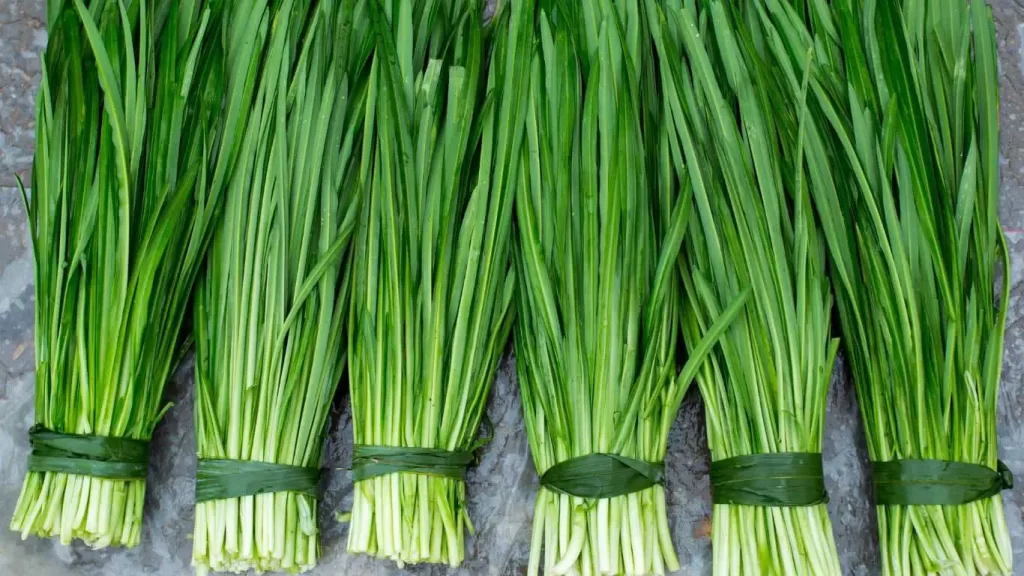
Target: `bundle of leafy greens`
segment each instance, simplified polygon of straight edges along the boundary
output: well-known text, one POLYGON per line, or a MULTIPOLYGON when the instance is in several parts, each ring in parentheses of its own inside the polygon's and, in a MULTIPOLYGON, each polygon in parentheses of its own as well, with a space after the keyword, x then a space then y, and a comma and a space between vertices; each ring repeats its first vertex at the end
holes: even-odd
POLYGON ((370 15, 373 45, 359 178, 366 189, 353 251, 352 301, 348 335, 354 446, 352 473, 355 484, 347 551, 392 559, 400 564, 427 562, 459 565, 464 557, 464 532, 473 528, 467 513, 463 474, 479 444, 476 438, 495 371, 511 328, 514 279, 509 260, 513 191, 518 178, 512 156, 518 152, 523 131, 522 71, 527 67, 520 46, 528 42, 528 30, 516 28, 502 10, 490 24, 497 38, 486 83, 482 78, 487 52, 480 4, 474 0, 442 2, 427 0, 373 0, 370 15))
MULTIPOLYGON (((813 86, 825 149, 811 160, 821 168, 813 187, 828 239, 843 331, 866 431, 878 512, 883 575, 946 575, 1011 574, 1011 545, 999 492, 1013 485, 1009 471, 998 461, 996 417, 1005 325, 1009 301, 1009 256, 998 220, 999 172, 998 76, 994 24, 990 10, 983 1, 933 0, 838 0, 831 5, 831 22, 814 28, 815 66, 813 86), (1001 267, 1001 293, 994 293, 1001 267)), ((813 42, 804 37, 804 50, 813 42)))
POLYGON ((94 547, 137 545, 140 540, 149 438, 166 407, 161 395, 181 350, 179 333, 194 281, 220 207, 219 182, 231 162, 231 139, 220 139, 222 104, 225 48, 219 31, 222 9, 218 1, 78 0, 49 3, 49 36, 39 100, 32 198, 26 202, 35 258, 37 372, 35 410, 37 424, 30 433, 33 450, 11 527, 23 535, 58 536, 63 544, 79 538, 94 547))
POLYGON ((514 9, 524 24, 536 23, 528 97, 527 140, 518 157, 523 166, 516 201, 518 233, 516 249, 518 318, 515 347, 527 434, 542 486, 536 501, 528 574, 660 574, 680 568, 669 533, 663 482, 667 434, 699 361, 744 303, 739 293, 705 340, 692 348, 688 365, 677 375, 676 352, 681 316, 681 286, 676 262, 690 213, 690 197, 661 181, 644 154, 658 149, 660 111, 651 106, 651 45, 645 5, 637 1, 586 0, 579 3, 519 2, 514 9))
POLYGON ((827 509, 821 458, 827 391, 839 342, 830 337, 832 296, 826 271, 825 244, 812 205, 808 184, 806 78, 793 72, 792 57, 807 59, 806 53, 787 53, 775 20, 798 16, 783 3, 759 0, 743 3, 706 0, 684 9, 679 1, 665 2, 654 27, 665 114, 672 119, 660 151, 665 173, 692 190, 696 208, 684 251, 683 281, 686 295, 684 338, 691 346, 703 336, 720 310, 738 295, 750 290, 750 301, 696 377, 705 403, 712 463, 714 574, 841 574, 827 509))
POLYGON ((330 405, 345 365, 344 331, 349 293, 346 254, 359 210, 359 135, 367 82, 359 79, 369 52, 365 1, 277 2, 238 3, 231 15, 229 33, 249 34, 256 29, 256 46, 264 46, 259 74, 247 79, 251 105, 225 201, 225 215, 211 246, 205 271, 197 284, 195 310, 196 374, 195 418, 199 466, 197 478, 193 563, 199 571, 304 571, 315 566, 320 554, 317 508, 320 463, 330 405))

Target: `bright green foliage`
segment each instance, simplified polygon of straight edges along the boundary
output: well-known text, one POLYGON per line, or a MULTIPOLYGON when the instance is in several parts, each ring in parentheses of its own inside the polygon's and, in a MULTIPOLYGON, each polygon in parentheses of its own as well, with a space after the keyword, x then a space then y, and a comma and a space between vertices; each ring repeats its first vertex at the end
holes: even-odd
MULTIPOLYGON (((827 392, 838 344, 829 336, 832 300, 825 264, 825 246, 812 208, 807 179, 805 79, 794 73, 790 57, 807 58, 806 53, 777 53, 780 34, 776 22, 797 16, 785 4, 769 0, 738 4, 714 0, 700 2, 700 11, 668 2, 656 34, 666 113, 673 118, 660 151, 665 173, 692 190, 696 208, 686 244, 683 271, 687 308, 684 332, 687 343, 697 342, 721 308, 742 292, 751 292, 746 307, 697 376, 707 413, 709 446, 714 461, 750 454, 821 453, 827 392)), ((713 510, 714 574, 841 574, 826 506, 770 507, 719 504, 713 510)))
MULTIPOLYGON (((195 310, 196 369, 196 433, 199 458, 258 461, 319 469, 330 405, 345 366, 344 331, 349 290, 345 255, 356 221, 361 193, 357 178, 365 80, 359 81, 369 51, 364 22, 366 3, 355 0, 321 1, 290 0, 236 4, 226 33, 251 36, 256 50, 242 57, 260 60, 258 72, 247 77, 250 107, 241 129, 240 156, 229 180, 224 218, 211 246, 205 272, 197 286, 195 310)), ((316 565, 320 550, 316 498, 292 492, 277 492, 197 503, 192 560, 198 571, 304 571, 316 565)))
MULTIPOLYGON (((811 161, 818 169, 812 185, 828 238, 844 336, 866 430, 870 457, 877 462, 911 458, 962 461, 997 468, 996 412, 1009 293, 1009 258, 998 220, 999 174, 998 77, 994 26, 990 9, 980 0, 839 0, 832 5, 834 25, 815 28, 816 38, 838 39, 842 54, 833 51, 815 72, 813 86, 826 148, 811 161), (1002 276, 999 297, 993 291, 1000 272, 1002 276)), ((929 575, 1011 574, 1012 553, 1000 495, 963 506, 889 506, 878 508, 883 575, 929 575)))
MULTIPOLYGON (((149 439, 164 409, 161 395, 181 350, 179 331, 193 284, 221 204, 219 183, 231 162, 231 139, 219 140, 222 105, 226 55, 219 32, 220 2, 163 0, 76 0, 49 3, 49 44, 43 62, 43 79, 39 100, 32 199, 26 201, 36 263, 36 352, 37 356, 36 421, 57 432, 149 439)), ((95 547, 139 543, 145 482, 94 478, 78 475, 30 472, 26 477, 11 526, 23 535, 58 536, 64 544, 76 537, 95 547)))
MULTIPOLYGON (((485 83, 487 35, 482 23, 481 3, 426 0, 373 0, 370 12, 373 47, 359 178, 367 195, 359 217, 360 227, 355 239, 349 331, 350 385, 355 445, 471 450, 478 446, 476 438, 493 377, 511 328, 514 279, 508 264, 516 164, 511 160, 522 138, 522 67, 516 46, 526 41, 501 13, 491 26, 497 41, 485 83)), ((465 486, 461 480, 408 473, 394 473, 356 482, 347 551, 391 559, 401 564, 425 562, 459 565, 464 557, 464 532, 473 527, 467 516, 465 486)))
MULTIPOLYGON (((678 376, 675 369, 682 286, 676 273, 676 262, 689 214, 690 197, 676 198, 674 188, 659 186, 643 151, 655 149, 656 112, 641 99, 651 87, 651 42, 644 3, 588 0, 579 3, 521 2, 514 9, 520 22, 536 22, 528 98, 527 141, 519 157, 524 167, 517 192, 517 305, 516 358, 527 431, 536 468, 541 475, 558 462, 595 453, 610 453, 655 463, 664 460, 669 429, 707 343, 691 349, 691 363, 678 376)), ((660 574, 680 568, 669 534, 663 487, 656 486, 626 495, 589 501, 542 488, 536 501, 529 574, 660 574)), ((716 329, 720 330, 739 309, 740 299, 716 329)))

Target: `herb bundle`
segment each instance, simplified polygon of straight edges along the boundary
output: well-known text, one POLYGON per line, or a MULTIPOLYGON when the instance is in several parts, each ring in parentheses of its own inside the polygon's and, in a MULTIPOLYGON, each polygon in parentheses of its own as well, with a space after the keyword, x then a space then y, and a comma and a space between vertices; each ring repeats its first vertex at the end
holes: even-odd
POLYGON ((361 193, 357 178, 365 83, 358 80, 368 53, 365 28, 359 21, 366 9, 354 0, 310 2, 291 0, 237 5, 228 32, 248 33, 258 29, 253 58, 262 58, 258 79, 250 78, 251 110, 241 132, 240 156, 229 181, 223 221, 211 245, 205 272, 197 284, 195 310, 196 370, 195 418, 199 465, 197 480, 193 562, 198 571, 304 571, 316 565, 320 552, 317 510, 319 471, 329 409, 345 366, 345 324, 349 291, 346 253, 355 226, 361 193))
POLYGON ((680 568, 669 534, 663 482, 663 462, 669 429, 701 357, 743 304, 741 295, 709 332, 708 339, 693 347, 689 364, 676 374, 676 351, 680 322, 681 283, 676 273, 676 261, 689 217, 691 198, 659 184, 643 152, 656 149, 655 112, 642 97, 650 87, 651 42, 644 3, 590 0, 579 3, 538 2, 536 17, 531 2, 516 3, 524 22, 537 22, 528 98, 527 141, 519 156, 524 167, 517 192, 518 241, 516 250, 518 319, 515 346, 525 422, 535 465, 542 478, 534 513, 529 574, 623 574, 660 574, 680 568))
POLYGON ((486 54, 481 8, 475 1, 377 0, 370 14, 374 41, 359 178, 367 190, 354 247, 349 352, 354 444, 352 471, 355 482, 348 551, 390 559, 402 564, 426 562, 459 565, 464 557, 464 532, 473 529, 466 508, 464 472, 479 444, 476 439, 493 376, 511 328, 514 278, 509 263, 513 186, 518 180, 512 159, 523 136, 521 61, 519 46, 526 41, 503 13, 495 17, 495 50, 481 99, 486 54))
POLYGON ((883 575, 940 575, 1011 574, 1011 545, 999 491, 1013 485, 1009 472, 998 460, 996 417, 1005 325, 1009 301, 1009 256, 998 220, 999 168, 998 76, 994 25, 990 9, 980 0, 900 1, 840 0, 831 8, 841 48, 814 71, 823 134, 832 149, 816 158, 825 171, 813 186, 828 236, 842 326, 866 432, 878 510, 883 575), (1001 295, 994 294, 1001 263, 1001 295))
POLYGON ((826 271, 825 243, 813 210, 808 185, 806 78, 793 72, 792 57, 806 58, 806 53, 789 54, 773 19, 797 15, 777 2, 728 3, 712 0, 700 3, 700 11, 668 1, 655 28, 666 113, 673 119, 660 153, 667 174, 691 189, 696 207, 684 252, 683 281, 686 293, 685 340, 692 345, 703 335, 719 310, 738 295, 750 290, 748 304, 696 377, 705 403, 712 462, 714 574, 841 574, 827 509, 821 458, 827 391, 839 342, 829 337, 832 299, 826 271))
POLYGON ((58 536, 63 544, 79 538, 94 547, 137 545, 141 534, 148 442, 166 406, 161 395, 181 350, 179 332, 195 278, 220 206, 218 187, 206 185, 225 171, 231 148, 225 145, 215 164, 208 156, 218 146, 225 51, 218 30, 222 12, 218 2, 76 0, 49 3, 49 36, 39 100, 32 199, 25 198, 35 257, 37 374, 35 407, 36 425, 29 435, 34 449, 11 527, 23 535, 58 536))

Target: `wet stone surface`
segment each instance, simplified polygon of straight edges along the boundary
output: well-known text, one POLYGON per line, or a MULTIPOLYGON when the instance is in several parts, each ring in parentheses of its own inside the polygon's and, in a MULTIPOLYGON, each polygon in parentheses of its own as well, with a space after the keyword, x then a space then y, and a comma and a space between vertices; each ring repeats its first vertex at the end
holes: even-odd
MULTIPOLYGON (((53 540, 27 539, 6 530, 23 478, 28 447, 26 432, 33 421, 32 407, 34 379, 32 254, 20 196, 14 187, 16 173, 29 182, 34 128, 34 101, 40 75, 38 54, 46 44, 44 0, 0 0, 0 523, 0 574, 127 576, 143 573, 167 576, 190 573, 193 484, 195 457, 192 423, 192 362, 187 360, 168 387, 168 400, 176 404, 159 426, 153 446, 142 544, 135 549, 94 551, 80 545, 65 547, 53 540)), ((414 567, 401 570, 393 564, 345 554, 346 525, 336 521, 333 514, 352 505, 351 484, 344 470, 351 453, 351 424, 344 384, 335 400, 325 461, 329 470, 320 512, 324 557, 314 574, 509 576, 526 573, 533 501, 537 483, 522 422, 514 372, 514 358, 510 355, 502 362, 488 410, 496 435, 469 476, 470 512, 479 533, 467 541, 467 560, 462 568, 414 567)), ((1013 259, 1011 311, 1007 332, 1000 405, 1000 446, 1003 459, 1017 472, 1024 475, 1024 7, 1019 0, 995 0, 1002 83, 1003 165, 1002 223, 1008 230, 1013 259)), ((824 452, 831 516, 845 575, 869 576, 879 573, 875 517, 869 498, 866 451, 852 387, 841 359, 833 376, 824 452)), ((672 531, 684 574, 711 574, 709 464, 701 402, 692 389, 671 432, 667 465, 667 494, 672 531)), ((1018 491, 1006 493, 1006 513, 1015 545, 1016 573, 1024 575, 1024 499, 1018 491)))

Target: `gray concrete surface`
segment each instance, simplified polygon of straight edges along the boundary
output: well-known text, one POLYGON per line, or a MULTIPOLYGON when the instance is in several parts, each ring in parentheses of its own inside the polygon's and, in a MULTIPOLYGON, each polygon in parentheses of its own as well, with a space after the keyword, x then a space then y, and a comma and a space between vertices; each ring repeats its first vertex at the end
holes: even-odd
POLYGON ((35 120, 35 95, 40 79, 40 55, 46 44, 45 0, 0 0, 0 186, 12 186, 16 174, 27 182, 30 174, 34 142, 35 120))
MULTIPOLYGON (((143 543, 134 550, 93 551, 79 545, 65 547, 52 540, 30 539, 24 542, 6 528, 23 478, 28 445, 25 433, 33 421, 32 402, 34 379, 32 257, 23 208, 14 185, 15 173, 28 180, 33 144, 35 94, 39 78, 38 54, 46 41, 43 0, 0 0, 0 574, 46 576, 73 574, 83 576, 153 574, 164 576, 190 573, 194 456, 192 424, 191 362, 186 362, 168 388, 169 399, 176 404, 158 429, 153 449, 143 543)), ((421 567, 407 572, 422 575, 507 576, 523 574, 528 553, 532 500, 538 483, 529 457, 514 377, 514 358, 504 360, 488 410, 497 434, 468 480, 472 515, 480 532, 468 541, 467 561, 461 570, 421 567)), ((994 0, 1002 76, 1003 160, 1002 220, 1009 233, 1013 258, 1013 288, 1000 403, 1000 442, 1003 458, 1017 474, 1024 475, 1024 47, 1024 4, 1019 0, 994 0)), ((852 389, 841 361, 833 378, 825 450, 828 489, 832 496, 830 509, 845 574, 864 576, 879 574, 874 514, 867 498, 866 454, 852 389)), ((700 399, 691 391, 673 430, 667 459, 669 515, 684 574, 710 574, 708 457, 700 399)), ((321 509, 324 557, 315 574, 353 574, 379 576, 404 573, 390 564, 344 554, 345 525, 335 522, 333 512, 350 506, 352 489, 343 469, 349 460, 351 432, 346 393, 341 390, 336 401, 325 465, 331 468, 321 509)), ((1015 545, 1016 574, 1024 574, 1024 499, 1019 490, 1006 493, 1006 510, 1015 545)))

